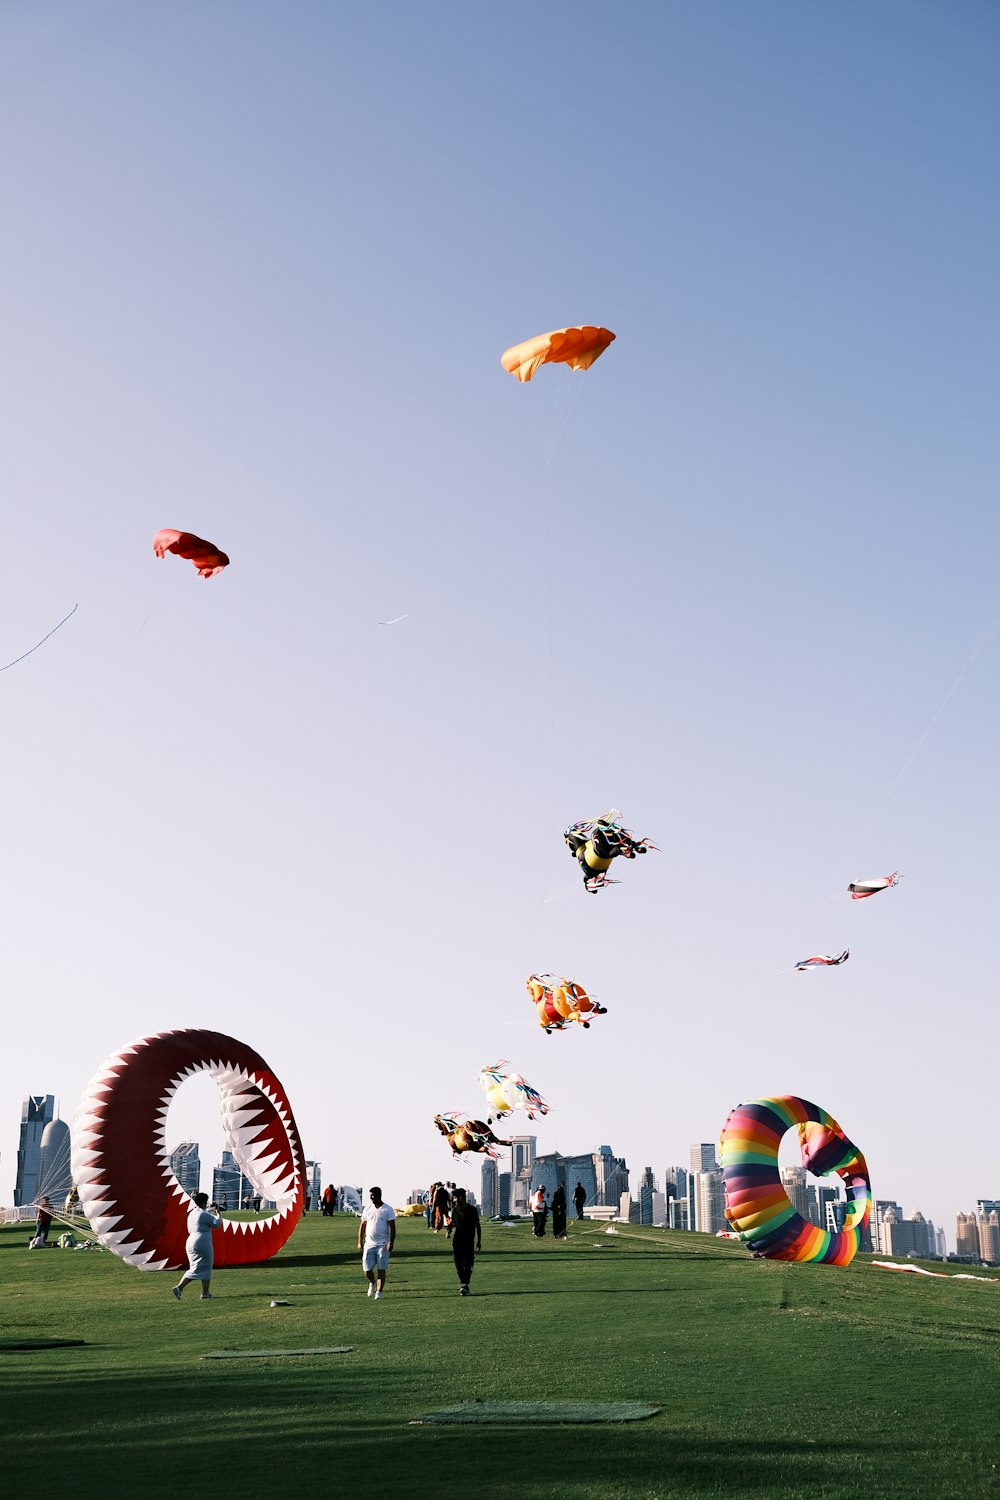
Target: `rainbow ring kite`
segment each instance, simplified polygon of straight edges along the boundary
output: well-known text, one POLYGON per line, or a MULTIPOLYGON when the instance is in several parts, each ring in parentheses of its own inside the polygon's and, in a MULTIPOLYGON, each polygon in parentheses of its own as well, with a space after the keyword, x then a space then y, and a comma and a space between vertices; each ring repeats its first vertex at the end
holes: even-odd
POLYGON ((230 1037, 208 1030, 189 1029, 144 1036, 108 1058, 84 1091, 73 1128, 72 1172, 83 1210, 100 1242, 133 1266, 149 1271, 186 1264, 187 1215, 192 1202, 171 1171, 165 1135, 168 1107, 180 1084, 197 1073, 208 1072, 219 1086, 225 1145, 256 1192, 275 1203, 275 1213, 255 1221, 228 1221, 212 1235, 216 1267, 260 1262, 269 1259, 285 1244, 301 1216, 304 1199, 304 1157, 292 1111, 281 1084, 257 1052, 230 1037))
POLYGON ((726 1197, 725 1216, 746 1246, 757 1256, 787 1261, 814 1262, 846 1266, 853 1260, 870 1218, 872 1203, 868 1169, 863 1155, 825 1110, 796 1096, 788 1095, 752 1100, 732 1110, 721 1133, 720 1154, 726 1197), (843 1230, 829 1233, 804 1219, 794 1208, 779 1177, 778 1150, 784 1134, 795 1127, 800 1139, 802 1165, 818 1177, 835 1172, 844 1180, 849 1198, 843 1230))

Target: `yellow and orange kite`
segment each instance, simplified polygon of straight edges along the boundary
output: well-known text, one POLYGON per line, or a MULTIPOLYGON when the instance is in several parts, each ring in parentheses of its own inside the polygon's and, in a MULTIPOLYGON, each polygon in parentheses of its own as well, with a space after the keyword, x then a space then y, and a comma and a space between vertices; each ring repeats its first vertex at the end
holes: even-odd
POLYGON ((583 325, 560 329, 537 336, 506 350, 501 357, 502 367, 522 382, 529 382, 541 365, 551 363, 564 363, 574 370, 586 370, 597 360, 615 338, 615 334, 606 328, 592 325, 583 325))

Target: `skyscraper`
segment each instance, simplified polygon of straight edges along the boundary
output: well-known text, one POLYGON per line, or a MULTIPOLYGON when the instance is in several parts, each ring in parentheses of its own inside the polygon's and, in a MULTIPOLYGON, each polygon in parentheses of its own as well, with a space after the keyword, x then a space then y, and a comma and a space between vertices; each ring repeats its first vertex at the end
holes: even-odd
POLYGON ((306 1190, 309 1194, 311 1199, 311 1209, 318 1211, 321 1206, 322 1180, 321 1163, 313 1161, 306 1161, 306 1190))
POLYGON ((653 1198, 656 1191, 656 1184, 654 1175, 650 1167, 646 1167, 640 1175, 637 1197, 639 1213, 638 1218, 641 1224, 652 1225, 654 1221, 653 1216, 653 1198))
POLYGON ((55 1097, 51 1095, 25 1096, 22 1107, 14 1197, 14 1206, 29 1206, 35 1203, 39 1194, 39 1178, 41 1142, 46 1125, 55 1118, 55 1097))
POLYGON ((699 1232, 713 1234, 726 1227, 724 1211, 725 1203, 723 1177, 721 1170, 693 1172, 689 1178, 689 1203, 693 1204, 693 1217, 689 1209, 689 1225, 699 1232))
POLYGON ((530 1169, 534 1163, 537 1141, 536 1137, 528 1135, 511 1137, 512 1153, 512 1166, 515 1177, 525 1169, 530 1169))
POLYGON ((179 1144, 170 1155, 169 1160, 170 1168, 182 1189, 192 1197, 200 1190, 201 1168, 198 1142, 184 1141, 179 1144))
POLYGON ((790 1166, 781 1169, 780 1176, 782 1185, 795 1210, 803 1219, 812 1222, 809 1188, 806 1171, 802 1166, 790 1166))
POLYGON ((609 1145, 601 1145, 594 1155, 595 1177, 595 1200, 597 1205, 610 1206, 618 1204, 622 1193, 628 1191, 628 1169, 625 1159, 615 1157, 609 1145))
POLYGON ((978 1226, 977 1215, 960 1212, 957 1216, 956 1229, 956 1252, 959 1257, 978 1261, 980 1255, 978 1226))
POLYGON ((713 1172, 719 1170, 714 1143, 697 1143, 690 1146, 690 1169, 691 1173, 702 1172, 713 1172))
POLYGON ((499 1173, 497 1161, 488 1157, 483 1160, 481 1171, 481 1184, 480 1193, 482 1208, 482 1216, 486 1218, 494 1218, 499 1216, 500 1209, 499 1186, 499 1173))
POLYGON ((47 1197, 53 1206, 64 1205, 72 1187, 71 1154, 71 1136, 69 1126, 58 1117, 51 1120, 45 1125, 41 1138, 39 1152, 38 1195, 47 1197))
POLYGON ((218 1167, 213 1170, 212 1201, 216 1204, 229 1210, 242 1207, 241 1199, 254 1190, 237 1164, 231 1151, 224 1150, 218 1167))

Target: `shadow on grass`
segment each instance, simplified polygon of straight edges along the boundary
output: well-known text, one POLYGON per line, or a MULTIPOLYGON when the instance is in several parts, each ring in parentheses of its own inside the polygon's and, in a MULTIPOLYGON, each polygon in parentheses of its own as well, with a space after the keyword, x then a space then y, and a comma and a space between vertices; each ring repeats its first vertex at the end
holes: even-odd
MULTIPOLYGON (((210 1493, 191 1489, 192 1476, 204 1471, 208 1449, 214 1473, 245 1474, 248 1434, 259 1452, 294 1455, 295 1488, 317 1486, 324 1495, 333 1474, 338 1492, 355 1500, 377 1495, 440 1496, 441 1475, 468 1464, 471 1439, 479 1473, 506 1475, 516 1452, 519 1495, 583 1497, 657 1494, 843 1494, 844 1465, 878 1463, 885 1474, 917 1453, 932 1493, 946 1494, 948 1455, 928 1443, 822 1436, 812 1439, 694 1434, 671 1419, 670 1404, 648 1393, 663 1411, 637 1429, 604 1424, 574 1428, 572 1438, 542 1426, 455 1428, 410 1425, 420 1413, 463 1398, 438 1371, 373 1368, 357 1361, 304 1368, 301 1362, 242 1366, 237 1375, 224 1365, 124 1372, 61 1372, 58 1403, 52 1401, 51 1373, 19 1367, 16 1443, 5 1443, 4 1485, 31 1487, 64 1481, 67 1452, 81 1475, 104 1474, 110 1458, 133 1494, 210 1493)), ((247 1494, 272 1493, 260 1483, 247 1473, 247 1494)), ((510 1395, 482 1389, 482 1398, 510 1395)))

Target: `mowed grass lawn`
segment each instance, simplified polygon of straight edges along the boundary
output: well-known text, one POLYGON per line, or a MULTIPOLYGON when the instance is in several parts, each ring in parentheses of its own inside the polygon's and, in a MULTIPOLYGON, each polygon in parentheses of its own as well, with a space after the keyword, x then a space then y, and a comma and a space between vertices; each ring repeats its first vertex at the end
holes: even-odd
POLYGON ((616 1237, 597 1226, 572 1224, 568 1244, 532 1240, 529 1226, 486 1226, 471 1297, 460 1298, 448 1242, 416 1220, 402 1220, 384 1301, 368 1301, 356 1253, 356 1220, 310 1215, 279 1256, 265 1266, 218 1272, 212 1302, 199 1304, 191 1287, 180 1305, 170 1296, 171 1273, 137 1273, 108 1253, 26 1250, 30 1226, 0 1229, 0 1339, 76 1337, 84 1346, 0 1354, 0 1480, 5 1495, 56 1493, 103 1496, 330 1494, 353 1496, 471 1494, 529 1497, 794 1496, 974 1496, 1000 1492, 1000 1284, 983 1286, 875 1271, 863 1257, 848 1271, 753 1261, 739 1246, 701 1236, 623 1226, 616 1237), (411 1426, 422 1412, 476 1400, 651 1402, 662 1409, 651 1419, 618 1426, 411 1426), (353 1344, 352 1353, 316 1357, 213 1361, 200 1356, 219 1349, 286 1349, 353 1344))

